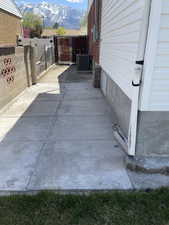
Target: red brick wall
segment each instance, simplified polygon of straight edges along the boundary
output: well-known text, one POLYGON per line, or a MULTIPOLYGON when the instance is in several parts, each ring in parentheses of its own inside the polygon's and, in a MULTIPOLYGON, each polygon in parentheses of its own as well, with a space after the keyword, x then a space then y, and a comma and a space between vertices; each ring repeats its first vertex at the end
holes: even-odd
MULTIPOLYGON (((95 24, 99 23, 99 30, 101 31, 101 4, 100 7, 100 16, 98 17, 97 18, 97 22, 96 19, 96 12, 95 1, 97 0, 94 0, 92 5, 90 9, 90 11, 88 15, 88 28, 89 44, 89 53, 93 58, 94 61, 99 64, 100 52, 100 40, 93 40, 93 34, 92 30, 95 24)), ((99 0, 98 0, 98 1, 102 2, 99 0)))

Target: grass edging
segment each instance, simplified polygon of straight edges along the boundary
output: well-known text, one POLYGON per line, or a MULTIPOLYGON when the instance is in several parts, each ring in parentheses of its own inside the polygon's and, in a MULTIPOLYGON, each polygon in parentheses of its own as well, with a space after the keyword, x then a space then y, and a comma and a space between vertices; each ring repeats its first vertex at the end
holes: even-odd
POLYGON ((40 192, 39 194, 30 196, 26 195, 14 195, 6 197, 0 197, 0 224, 5 225, 78 225, 149 225, 169 225, 169 189, 163 188, 161 189, 147 192, 143 191, 116 191, 101 193, 93 193, 86 195, 76 195, 70 194, 64 195, 51 192, 40 192))

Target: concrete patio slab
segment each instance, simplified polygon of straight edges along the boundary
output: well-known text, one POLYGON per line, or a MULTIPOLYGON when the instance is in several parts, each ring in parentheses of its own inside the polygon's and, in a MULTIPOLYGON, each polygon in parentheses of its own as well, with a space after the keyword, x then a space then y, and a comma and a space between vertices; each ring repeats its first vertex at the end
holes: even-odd
POLYGON ((39 163, 36 168, 31 180, 28 188, 32 190, 41 190, 45 189, 54 190, 99 190, 122 189, 131 189, 132 187, 125 169, 124 170, 123 157, 123 153, 116 145, 115 141, 58 141, 54 143, 48 143, 43 150, 39 159, 39 163))
POLYGON ((92 87, 89 73, 82 81, 83 76, 79 76, 74 67, 72 71, 67 67, 60 67, 56 69, 48 72, 37 85, 32 86, 19 96, 0 116, 0 191, 21 191, 44 190, 48 189, 53 190, 100 190, 123 189, 131 189, 132 187, 123 162, 125 155, 118 146, 114 138, 112 129, 113 117, 109 112, 109 108, 100 90, 92 87))
POLYGON ((59 78, 63 77, 62 76, 65 72, 65 71, 69 69, 69 66, 67 65, 61 65, 63 66, 56 65, 56 66, 52 68, 52 69, 48 71, 48 73, 39 80, 39 83, 57 83, 55 84, 59 83, 59 78))
POLYGON ((1 116, 0 121, 0 140, 2 140, 5 136, 6 134, 7 136, 8 132, 10 132, 16 124, 19 119, 20 118, 2 118, 1 116))
POLYGON ((98 94, 94 92, 89 92, 85 94, 84 94, 79 91, 80 92, 72 92, 71 94, 71 91, 68 95, 68 92, 64 97, 65 100, 70 101, 83 100, 96 99, 96 100, 101 98, 102 99, 103 97, 101 92, 98 94))
POLYGON ((91 83, 85 83, 81 82, 83 83, 77 83, 65 84, 65 94, 64 99, 67 100, 88 100, 90 101, 92 99, 102 99, 104 98, 103 95, 99 89, 95 89, 93 88, 91 83))
MULTIPOLYGON (((92 73, 87 73, 79 72, 77 71, 77 67, 74 65, 70 65, 72 66, 67 66, 67 67, 63 72, 63 70, 58 73, 57 72, 58 81, 61 83, 78 83, 91 81, 92 75, 92 73)), ((64 66, 61 67, 64 69, 64 66)))
POLYGON ((41 116, 54 116, 56 113, 56 111, 60 103, 59 99, 58 101, 43 101, 43 102, 35 100, 32 102, 19 100, 15 103, 8 109, 1 114, 0 113, 1 117, 18 117, 22 116, 24 117, 41 116))
POLYGON ((1 126, 0 127, 0 138, 1 140, 10 141, 43 141, 47 140, 48 136, 48 133, 52 125, 52 121, 54 119, 50 117, 34 117, 26 118, 21 117, 17 118, 1 118, 0 121, 1 126))
POLYGON ((84 116, 92 115, 96 115, 94 116, 101 115, 108 115, 106 114, 110 113, 110 109, 108 105, 105 101, 106 100, 99 98, 101 99, 90 99, 90 101, 86 100, 82 100, 70 101, 64 100, 58 112, 59 115, 74 115, 81 116, 86 115, 84 116))
POLYGON ((27 90, 28 92, 35 93, 46 93, 55 91, 60 90, 60 86, 61 87, 59 83, 37 83, 37 84, 32 86, 28 89, 27 90))
POLYGON ((21 101, 32 101, 36 100, 45 101, 56 101, 58 97, 63 97, 64 91, 64 87, 62 84, 62 88, 60 85, 56 84, 52 84, 46 83, 48 84, 37 84, 27 89, 26 90, 19 99, 21 101))
POLYGON ((50 138, 50 140, 54 141, 57 140, 113 140, 112 123, 111 118, 108 116, 58 116, 50 138))
POLYGON ((69 90, 73 92, 77 90, 82 90, 80 91, 85 92, 89 90, 91 91, 89 92, 98 92, 96 93, 100 92, 100 89, 97 89, 93 88, 93 86, 92 82, 80 82, 78 83, 65 83, 64 85, 66 90, 69 90), (89 89, 92 88, 91 90, 89 89))
POLYGON ((60 90, 57 91, 54 91, 43 93, 38 94, 35 99, 37 101, 46 101, 53 102, 51 101, 56 102, 61 101, 63 99, 64 95, 63 90, 61 94, 60 90))
POLYGON ((43 145, 43 143, 39 142, 25 142, 21 141, 17 142, 9 141, 4 141, 0 143, 0 155, 1 153, 0 162, 0 191, 22 191, 26 190, 28 184, 34 170, 37 160, 38 157, 43 145))

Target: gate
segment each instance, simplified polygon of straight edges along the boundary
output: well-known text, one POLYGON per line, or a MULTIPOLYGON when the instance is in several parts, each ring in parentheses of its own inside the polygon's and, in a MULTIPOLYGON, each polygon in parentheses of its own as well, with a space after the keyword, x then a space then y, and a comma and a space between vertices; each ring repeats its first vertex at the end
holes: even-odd
POLYGON ((58 63, 63 64, 71 63, 72 61, 72 39, 68 37, 58 37, 58 63))
POLYGON ((55 36, 54 40, 55 46, 55 57, 56 63, 63 64, 69 64, 76 63, 76 58, 77 54, 88 54, 88 41, 87 36, 70 36, 72 37, 60 36, 62 37, 55 36))

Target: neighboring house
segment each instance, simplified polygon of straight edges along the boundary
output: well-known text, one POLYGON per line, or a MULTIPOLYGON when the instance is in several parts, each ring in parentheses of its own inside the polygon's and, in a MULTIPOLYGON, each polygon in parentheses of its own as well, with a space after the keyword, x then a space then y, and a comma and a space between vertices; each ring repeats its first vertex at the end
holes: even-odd
POLYGON ((99 59, 100 59, 99 55, 100 51, 100 40, 101 22, 101 7, 102 1, 98 0, 91 1, 91 0, 89 2, 90 8, 89 6, 88 19, 88 28, 89 46, 89 54, 92 56, 93 60, 93 65, 94 67, 98 65, 96 64, 99 64, 99 59))
MULTIPOLYGON (((64 36, 74 36, 87 35, 87 31, 83 28, 84 29, 75 30, 69 29, 65 29, 65 33, 64 36)), ((54 36, 58 35, 57 34, 56 29, 44 29, 41 36, 47 38, 54 36)))
POLYGON ((22 16, 20 12, 16 6, 13 0, 0 0, 0 47, 3 47, 8 46, 6 47, 12 46, 16 46, 18 36, 22 35, 22 29, 21 20, 22 16))
POLYGON ((26 38, 30 38, 31 34, 30 36, 31 32, 31 29, 29 28, 23 28, 23 37, 26 38))
POLYGON ((22 35, 21 14, 12 0, 0 0, 0 97, 0 111, 4 107, 19 94, 28 86, 28 73, 25 64, 25 59, 28 58, 25 53, 27 52, 26 48, 20 47, 17 46, 17 38, 22 35))
MULTIPOLYGON (((100 37, 101 39, 99 59, 93 54, 94 61, 99 62, 101 69, 101 89, 109 101, 116 116, 116 123, 114 130, 115 135, 121 143, 129 156, 131 162, 135 163, 139 162, 144 168, 145 162, 156 162, 150 165, 153 167, 160 163, 165 162, 169 165, 169 149, 169 0, 128 0, 124 1, 120 0, 116 1, 112 0, 89 0, 89 20, 95 14, 93 8, 97 1, 102 2, 101 23, 101 30, 100 37), (93 11, 93 15, 91 17, 91 11, 93 11)), ((95 28, 89 24, 89 37, 94 32, 95 28)), ((100 19, 96 14, 96 23, 99 23, 100 19)), ((90 37, 90 46, 93 46, 93 41, 90 37)))

